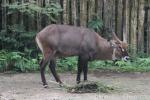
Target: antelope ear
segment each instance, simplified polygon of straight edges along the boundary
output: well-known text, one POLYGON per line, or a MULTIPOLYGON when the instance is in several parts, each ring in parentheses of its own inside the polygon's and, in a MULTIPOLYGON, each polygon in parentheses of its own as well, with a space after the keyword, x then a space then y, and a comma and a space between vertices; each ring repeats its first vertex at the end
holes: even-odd
POLYGON ((122 47, 127 48, 128 46, 128 44, 124 42, 122 42, 122 47))

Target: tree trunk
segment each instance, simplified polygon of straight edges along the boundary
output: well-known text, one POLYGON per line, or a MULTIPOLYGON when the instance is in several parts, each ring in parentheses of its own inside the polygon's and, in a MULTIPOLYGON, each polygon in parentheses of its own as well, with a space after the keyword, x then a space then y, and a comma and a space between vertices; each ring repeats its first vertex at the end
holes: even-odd
POLYGON ((123 2, 122 6, 123 5, 122 18, 122 32, 121 32, 123 35, 123 41, 127 43, 127 39, 128 35, 127 26, 128 21, 127 18, 128 20, 127 16, 128 18, 127 12, 128 14, 127 6, 128 8, 127 3, 128 1, 127 0, 123 0, 122 4, 123 2))
MULTIPOLYGON (((7 16, 6 7, 3 7, 2 10, 2 29, 6 30, 7 29, 6 25, 7 27, 7 16)), ((7 0, 2 0, 2 5, 5 6, 7 2, 5 1, 7 0)))
POLYGON ((138 0, 138 4, 137 15, 137 49, 139 53, 143 53, 143 51, 144 45, 143 47, 144 43, 143 41, 144 37, 144 31, 143 27, 144 23, 144 12, 145 14, 144 9, 144 1, 146 0, 138 0))
POLYGON ((87 24, 86 22, 87 20, 87 11, 86 13, 87 7, 87 0, 80 0, 80 25, 86 27, 86 23, 87 24))
POLYGON ((72 5, 72 14, 73 16, 72 17, 73 23, 76 27, 77 25, 77 10, 76 6, 77 4, 77 0, 73 0, 72 5))
POLYGON ((136 45, 137 41, 137 7, 138 3, 137 5, 137 0, 131 0, 130 3, 130 14, 129 25, 130 29, 129 27, 130 33, 129 32, 130 36, 130 42, 132 50, 131 48, 132 55, 133 53, 135 55, 136 54, 137 44, 136 45))
MULTIPOLYGON (((39 32, 41 29, 41 14, 39 13, 37 13, 37 28, 39 32)), ((36 3, 38 6, 41 6, 40 0, 37 0, 36 3)))
POLYGON ((147 6, 148 10, 148 15, 147 28, 147 39, 148 37, 147 42, 147 54, 150 54, 150 0, 148 0, 147 6))
MULTIPOLYGON (((25 27, 25 30, 28 31, 30 30, 30 26, 29 28, 30 24, 29 19, 29 15, 25 14, 23 14, 23 23, 25 27)), ((25 0, 25 2, 28 2, 28 0, 25 0)))
POLYGON ((124 1, 120 0, 115 0, 115 7, 116 5, 115 10, 116 13, 115 14, 116 18, 115 16, 115 21, 116 23, 115 24, 116 28, 115 26, 115 31, 119 38, 122 40, 122 30, 121 32, 122 28, 121 25, 122 27, 122 16, 123 4, 122 6, 123 3, 122 2, 124 1))
POLYGON ((0 23, 1 21, 0 26, 0 32, 2 29, 2 8, 1 4, 2 6, 2 1, 0 1, 0 23))
POLYGON ((97 13, 97 14, 100 19, 104 19, 102 18, 103 12, 103 0, 98 0, 97 13))
POLYGON ((89 17, 88 21, 89 20, 93 19, 93 17, 95 14, 95 10, 94 6, 95 8, 95 4, 94 0, 88 0, 88 12, 89 10, 88 15, 88 19, 89 17))
MULTIPOLYGON (((63 10, 60 14, 60 23, 63 24, 63 10)), ((60 4, 62 9, 63 9, 63 0, 60 0, 60 4)))
POLYGON ((114 30, 115 26, 115 15, 114 11, 115 13, 115 8, 114 4, 115 4, 114 0, 104 0, 103 3, 103 11, 102 16, 104 27, 111 29, 109 30, 114 30))
POLYGON ((68 1, 70 0, 63 0, 63 19, 64 23, 63 21, 64 24, 68 24, 68 19, 69 21, 68 14, 68 1))
POLYGON ((68 15, 69 19, 68 22, 69 20, 69 25, 72 25, 73 24, 72 17, 72 2, 74 1, 70 0, 68 1, 69 5, 68 8, 69 12, 68 10, 69 16, 68 15))
POLYGON ((80 0, 76 0, 76 7, 77 11, 76 9, 77 13, 76 11, 77 17, 77 26, 80 26, 80 0))

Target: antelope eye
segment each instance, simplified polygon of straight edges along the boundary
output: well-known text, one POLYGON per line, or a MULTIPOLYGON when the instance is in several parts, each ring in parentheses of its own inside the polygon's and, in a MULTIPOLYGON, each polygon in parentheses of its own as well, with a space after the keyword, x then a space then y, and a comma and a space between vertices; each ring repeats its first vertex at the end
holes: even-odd
POLYGON ((123 52, 126 50, 120 47, 117 49, 120 50, 123 52))

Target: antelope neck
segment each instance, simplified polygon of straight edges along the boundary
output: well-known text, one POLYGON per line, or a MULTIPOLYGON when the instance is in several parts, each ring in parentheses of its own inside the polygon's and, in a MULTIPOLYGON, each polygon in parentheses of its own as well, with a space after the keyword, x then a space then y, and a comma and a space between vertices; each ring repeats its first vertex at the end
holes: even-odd
POLYGON ((112 60, 115 61, 117 59, 115 53, 116 55, 116 46, 114 46, 110 41, 110 48, 114 49, 113 50, 112 55, 112 60))

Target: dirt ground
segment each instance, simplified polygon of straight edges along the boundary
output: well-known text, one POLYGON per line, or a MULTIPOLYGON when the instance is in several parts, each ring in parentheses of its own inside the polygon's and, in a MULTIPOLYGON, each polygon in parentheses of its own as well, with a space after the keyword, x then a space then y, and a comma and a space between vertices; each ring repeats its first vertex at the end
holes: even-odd
MULTIPOLYGON (((59 87, 59 85, 54 82, 54 79, 52 75, 46 74, 46 77, 48 82, 49 88, 46 89, 42 87, 41 81, 39 73, 34 73, 14 74, 0 74, 0 100, 150 100, 150 73, 118 73, 102 72, 96 71, 89 74, 88 75, 88 80, 93 81, 99 81, 105 84, 112 86, 117 87, 118 90, 112 93, 89 93, 77 94, 69 93, 63 88, 59 87)), ((69 73, 59 73, 60 76, 63 82, 69 85, 75 85, 76 81, 75 83, 76 74, 71 73, 67 72, 69 73)))

